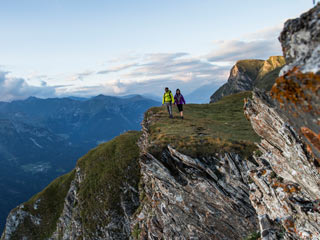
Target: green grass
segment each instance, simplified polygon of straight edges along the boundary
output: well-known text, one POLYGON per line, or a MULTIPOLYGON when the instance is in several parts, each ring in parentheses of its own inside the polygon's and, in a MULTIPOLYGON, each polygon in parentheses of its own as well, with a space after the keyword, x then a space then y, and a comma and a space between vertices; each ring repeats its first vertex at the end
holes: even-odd
POLYGON ((139 224, 137 223, 134 227, 132 233, 132 237, 135 239, 139 239, 141 233, 141 229, 139 228, 139 224))
POLYGON ((110 221, 105 214, 106 211, 111 211, 119 215, 123 215, 120 203, 121 188, 125 182, 129 184, 137 190, 140 178, 140 168, 138 163, 139 151, 137 144, 138 139, 142 134, 139 132, 131 131, 117 137, 110 141, 99 146, 92 150, 78 161, 78 165, 85 176, 85 178, 81 184, 79 195, 81 206, 81 216, 83 225, 87 233, 96 232, 98 224, 99 225, 107 226, 110 221))
POLYGON ((38 225, 34 225, 29 217, 25 218, 23 224, 20 224, 11 239, 22 239, 22 236, 26 236, 30 239, 47 239, 55 231, 57 222, 59 217, 63 211, 64 201, 70 186, 71 181, 74 179, 75 171, 73 171, 56 179, 51 183, 41 192, 32 197, 28 202, 24 203, 24 210, 41 219, 41 223, 38 225), (34 209, 35 203, 39 200, 37 209, 34 209))
POLYGON ((150 132, 150 150, 154 155, 161 154, 162 149, 169 144, 186 154, 196 157, 210 155, 219 152, 234 152, 239 153, 248 158, 256 148, 254 142, 259 141, 259 138, 252 129, 251 125, 244 116, 243 110, 244 98, 251 97, 251 92, 244 92, 228 96, 215 103, 209 104, 187 104, 184 109, 185 117, 184 121, 178 118, 178 112, 174 106, 174 119, 169 119, 167 111, 164 107, 157 107, 149 109, 146 113, 146 117, 151 119, 150 132))
POLYGON ((243 239, 246 240, 256 240, 260 239, 261 235, 260 236, 260 232, 254 232, 252 233, 245 238, 243 239))

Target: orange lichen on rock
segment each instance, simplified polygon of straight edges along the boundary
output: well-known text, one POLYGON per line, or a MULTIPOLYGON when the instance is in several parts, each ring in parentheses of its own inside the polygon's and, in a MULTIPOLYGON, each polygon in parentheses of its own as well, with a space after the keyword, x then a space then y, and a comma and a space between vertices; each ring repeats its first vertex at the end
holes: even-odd
POLYGON ((284 192, 289 193, 295 193, 300 191, 300 187, 292 184, 287 184, 275 181, 273 181, 272 189, 273 188, 282 188, 284 192))
MULTIPOLYGON (((313 110, 312 102, 312 95, 317 94, 320 89, 320 76, 313 73, 302 73, 297 66, 292 69, 285 74, 277 79, 271 90, 271 96, 278 101, 282 105, 286 102, 291 103, 305 111, 309 111, 313 110)), ((319 109, 314 109, 314 110, 319 111, 319 109)))
POLYGON ((293 220, 289 219, 285 219, 283 222, 284 227, 285 227, 288 232, 296 232, 295 226, 293 220))
POLYGON ((318 134, 315 133, 310 129, 306 127, 301 127, 301 131, 303 134, 312 145, 319 151, 320 151, 320 133, 318 134))
POLYGON ((261 175, 265 175, 267 172, 264 168, 261 172, 261 175))

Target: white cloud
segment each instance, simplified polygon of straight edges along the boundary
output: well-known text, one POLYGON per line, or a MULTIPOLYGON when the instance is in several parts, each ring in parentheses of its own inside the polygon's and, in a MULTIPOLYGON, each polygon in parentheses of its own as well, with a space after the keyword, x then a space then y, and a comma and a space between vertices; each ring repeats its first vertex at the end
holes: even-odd
POLYGON ((278 42, 277 39, 280 35, 281 32, 283 28, 284 23, 281 23, 281 24, 271 27, 265 28, 253 33, 246 34, 242 37, 249 40, 272 40, 272 39, 278 42))
POLYGON ((131 63, 129 64, 122 64, 108 68, 107 70, 98 71, 97 74, 107 74, 109 73, 122 71, 138 65, 137 63, 131 63))
MULTIPOLYGON (((203 56, 196 56, 183 52, 143 54, 145 55, 130 54, 111 61, 106 61, 108 65, 103 67, 97 65, 97 68, 66 76, 64 79, 60 79, 61 84, 67 83, 71 85, 51 87, 46 84, 46 81, 50 82, 52 78, 48 78, 42 83, 37 79, 36 83, 40 82, 41 86, 34 86, 29 84, 23 79, 13 78, 9 80, 6 72, 2 72, 2 78, 7 78, 6 82, 10 81, 12 85, 16 85, 19 90, 15 90, 6 83, 6 91, 11 93, 6 93, 6 99, 22 98, 27 95, 46 95, 51 96, 55 94, 62 96, 70 95, 91 96, 100 94, 113 95, 135 93, 161 95, 165 86, 172 88, 179 88, 183 89, 184 93, 188 93, 204 85, 221 85, 227 81, 231 67, 236 61, 243 59, 266 59, 271 56, 281 54, 281 49, 280 44, 277 39, 282 27, 281 25, 263 29, 257 32, 243 35, 237 39, 226 41, 214 41, 214 50, 203 56)), ((4 85, 0 83, 2 89, 4 85)), ((0 93, 4 92, 1 88, 0 93)))
POLYGON ((207 55, 208 60, 212 62, 218 61, 219 62, 223 62, 228 61, 233 62, 244 59, 266 59, 271 56, 281 54, 281 48, 280 43, 274 40, 259 40, 249 41, 234 40, 230 41, 226 41, 218 45, 218 50, 217 50, 207 55))
POLYGON ((44 80, 41 85, 42 86, 36 86, 28 84, 26 80, 22 78, 18 78, 9 76, 9 72, 3 71, 0 70, 0 101, 9 101, 17 99, 24 99, 30 96, 45 97, 45 98, 50 97, 52 97, 56 95, 56 90, 55 92, 56 87, 51 86, 47 86, 47 84, 44 80))
POLYGON ((231 62, 233 63, 239 60, 246 59, 266 59, 271 56, 278 55, 282 55, 281 46, 280 42, 278 41, 278 37, 283 27, 281 23, 279 25, 263 29, 256 32, 243 35, 240 39, 236 39, 227 41, 214 41, 215 50, 210 53, 206 56, 209 61, 214 62, 231 62))

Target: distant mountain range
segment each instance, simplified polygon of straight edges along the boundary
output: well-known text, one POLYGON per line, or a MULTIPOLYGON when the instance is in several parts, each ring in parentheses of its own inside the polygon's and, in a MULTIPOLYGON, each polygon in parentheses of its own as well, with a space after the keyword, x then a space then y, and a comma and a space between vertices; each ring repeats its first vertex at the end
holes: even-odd
POLYGON ((61 98, 41 99, 33 97, 21 101, 5 102, 0 102, 0 192, 0 232, 4 225, 6 217, 11 209, 20 203, 25 201, 46 186, 51 181, 58 176, 69 171, 74 167, 76 160, 90 149, 103 142, 107 141, 128 130, 139 130, 144 113, 148 108, 159 105, 161 103, 136 95, 123 97, 113 97, 100 95, 89 99, 71 97, 67 98, 61 98))
POLYGON ((184 96, 188 104, 189 103, 195 103, 199 104, 208 103, 209 101, 209 99, 212 94, 212 92, 216 91, 221 85, 219 84, 213 83, 215 84, 207 84, 200 87, 196 89, 190 93, 184 96))
POLYGON ((227 82, 218 89, 210 98, 210 102, 216 102, 225 96, 244 91, 251 91, 255 88, 258 88, 262 90, 269 91, 277 78, 281 69, 284 65, 285 61, 284 57, 280 56, 273 56, 266 60, 258 60, 254 59, 246 60, 241 60, 236 63, 232 68, 227 82))

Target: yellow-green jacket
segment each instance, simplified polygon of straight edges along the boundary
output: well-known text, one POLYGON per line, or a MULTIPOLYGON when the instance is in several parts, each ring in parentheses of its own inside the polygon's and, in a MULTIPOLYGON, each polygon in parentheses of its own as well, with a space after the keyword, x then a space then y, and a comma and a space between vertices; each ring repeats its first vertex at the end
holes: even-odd
POLYGON ((162 104, 164 104, 166 102, 172 102, 173 105, 174 101, 174 98, 171 91, 170 90, 166 92, 165 92, 163 96, 162 104))

